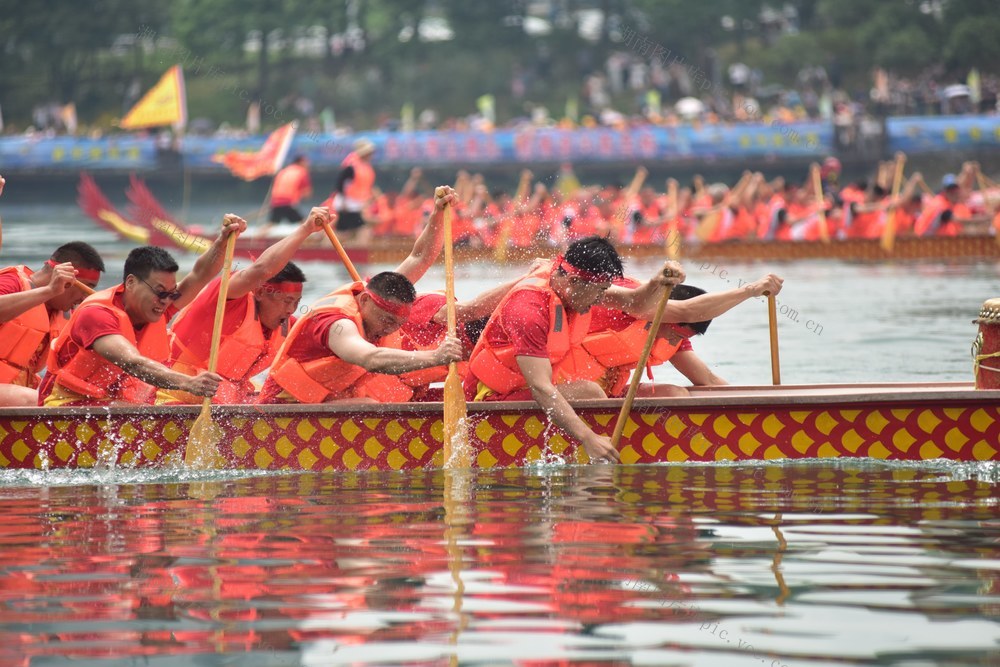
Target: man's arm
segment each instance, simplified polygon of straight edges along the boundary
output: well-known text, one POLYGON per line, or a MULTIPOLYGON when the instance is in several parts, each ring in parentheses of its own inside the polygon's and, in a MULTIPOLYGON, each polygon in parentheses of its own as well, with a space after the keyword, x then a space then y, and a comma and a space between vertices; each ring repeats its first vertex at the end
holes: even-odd
MULTIPOLYGON (((717 317, 750 298, 762 296, 766 292, 776 295, 781 289, 783 279, 771 273, 764 277, 743 287, 722 292, 710 293, 681 301, 669 301, 664 312, 663 321, 668 323, 689 322, 699 322, 717 317)), ((645 309, 620 308, 634 317, 644 320, 652 320, 655 315, 655 307, 645 309)))
MULTIPOLYGON (((763 296, 765 292, 775 295, 781 291, 783 279, 773 274, 769 274, 740 288, 722 292, 705 294, 683 301, 669 301, 663 318, 665 322, 699 322, 717 317, 750 298, 763 296)), ((652 319, 652 314, 647 314, 639 319, 652 319)))
POLYGON ((645 319, 652 319, 662 294, 663 289, 682 283, 687 276, 678 262, 669 261, 664 264, 662 269, 648 281, 639 287, 631 288, 613 285, 606 290, 599 303, 603 306, 620 310, 634 316, 638 313, 645 314, 650 312, 650 317, 645 319))
POLYGON ((160 388, 182 390, 200 396, 213 396, 222 378, 216 374, 204 372, 191 376, 173 370, 153 360, 143 356, 124 336, 116 334, 97 337, 92 346, 92 350, 108 361, 118 366, 127 373, 147 383, 160 388))
MULTIPOLYGON (((467 302, 456 302, 456 321, 460 323, 473 321, 491 315, 504 297, 523 277, 523 276, 486 291, 467 302)), ((447 320, 447 304, 444 304, 433 316, 433 321, 439 324, 445 324, 447 320)))
POLYGON ((611 442, 610 438, 596 434, 580 418, 552 382, 552 368, 549 359, 541 357, 516 356, 517 363, 535 400, 554 423, 582 445, 592 460, 607 458, 616 461, 621 459, 611 442))
POLYGON ((376 346, 364 339, 353 322, 345 319, 337 321, 331 326, 327 338, 327 346, 336 356, 348 363, 359 366, 370 372, 397 375, 408 372, 447 364, 461 359, 461 344, 457 338, 449 337, 435 350, 411 351, 376 346))
POLYGON ((409 256, 396 268, 396 272, 406 277, 412 283, 416 283, 435 262, 443 247, 444 227, 443 229, 444 216, 443 212, 446 204, 454 206, 459 202, 454 189, 444 185, 445 191, 442 197, 438 197, 435 192, 435 209, 423 231, 417 239, 409 256))
POLYGON ((228 237, 232 234, 238 234, 246 230, 246 221, 233 214, 226 214, 223 219, 223 226, 221 232, 206 252, 201 255, 195 263, 190 273, 179 283, 177 288, 181 293, 181 297, 174 304, 177 309, 181 309, 192 301, 195 297, 221 270, 225 257, 225 248, 228 237))
POLYGON ((729 383, 714 373, 697 354, 690 350, 676 352, 670 359, 671 364, 695 386, 715 386, 728 385, 729 383))
POLYGON ((0 295, 0 323, 8 322, 38 305, 43 304, 50 299, 62 293, 74 283, 76 272, 72 264, 67 262, 58 265, 52 269, 52 276, 48 285, 17 293, 0 295))
POLYGON ((314 232, 323 228, 324 221, 334 225, 337 218, 336 213, 331 213, 326 207, 313 207, 306 220, 287 236, 269 247, 248 267, 233 275, 229 284, 228 299, 238 299, 259 287, 282 270, 305 240, 314 232))

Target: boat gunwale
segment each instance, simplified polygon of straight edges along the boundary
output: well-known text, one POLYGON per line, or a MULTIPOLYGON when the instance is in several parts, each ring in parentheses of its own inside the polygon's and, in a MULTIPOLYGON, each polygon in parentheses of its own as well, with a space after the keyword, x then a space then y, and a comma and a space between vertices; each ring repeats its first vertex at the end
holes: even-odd
MULTIPOLYGON (((1000 390, 976 390, 972 383, 914 383, 895 383, 799 385, 726 386, 707 388, 695 388, 692 396, 668 398, 638 398, 633 405, 632 413, 688 411, 706 409, 752 409, 769 408, 790 409, 836 405, 937 404, 1000 404, 1000 390)), ((443 402, 418 402, 420 403, 213 405, 213 413, 218 417, 313 415, 348 416, 441 415, 443 402)), ((193 416, 201 409, 198 405, 143 406, 0 407, 0 419, 32 418, 39 419, 74 417, 148 417, 193 416)), ((469 415, 494 412, 513 413, 541 412, 541 408, 535 401, 470 402, 469 415)), ((588 411, 619 411, 623 399, 591 399, 571 402, 575 408, 588 411)))

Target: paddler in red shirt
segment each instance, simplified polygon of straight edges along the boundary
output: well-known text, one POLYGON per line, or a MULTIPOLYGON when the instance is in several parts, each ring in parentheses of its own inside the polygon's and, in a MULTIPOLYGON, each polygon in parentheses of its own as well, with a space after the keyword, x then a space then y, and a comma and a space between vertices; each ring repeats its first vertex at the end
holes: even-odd
POLYGON ((85 405, 153 404, 157 388, 182 390, 198 396, 213 396, 222 378, 217 374, 204 372, 191 376, 167 367, 169 348, 166 322, 181 308, 189 304, 220 270, 224 261, 226 240, 232 234, 238 234, 246 229, 246 222, 234 214, 226 214, 221 232, 211 246, 195 263, 191 273, 178 283, 175 277, 179 267, 170 254, 161 248, 146 246, 133 249, 125 259, 123 283, 88 297, 73 314, 68 324, 53 344, 48 356, 48 372, 39 391, 39 402, 48 406, 85 405))
POLYGON ((332 292, 311 307, 309 312, 295 323, 278 352, 257 403, 402 402, 412 400, 414 391, 398 376, 461 360, 462 345, 458 338, 447 337, 433 349, 411 351, 402 349, 391 338, 410 318, 416 295, 413 283, 421 278, 440 253, 443 241, 443 209, 458 202, 453 188, 445 187, 442 197, 436 197, 434 212, 411 253, 395 271, 378 274, 366 282, 353 282, 332 292))
POLYGON ((69 312, 81 303, 87 294, 74 284, 76 280, 91 288, 96 287, 105 268, 103 260, 94 248, 83 242, 75 241, 59 246, 39 271, 33 271, 26 266, 12 266, 0 269, 0 406, 33 406, 38 404, 39 372, 44 368, 49 345, 59 334, 69 318, 69 312))
MULTIPOLYGON (((545 271, 529 275, 512 289, 494 312, 471 356, 465 384, 467 398, 474 400, 527 400, 534 398, 557 426, 582 445, 592 459, 618 460, 619 456, 608 437, 594 433, 578 416, 567 401, 577 399, 606 398, 603 390, 595 381, 583 379, 580 370, 573 367, 573 350, 580 345, 589 328, 591 307, 604 297, 615 280, 623 276, 621 259, 612 244, 602 237, 589 237, 572 243, 564 255, 556 258, 545 271)), ((661 280, 671 286, 683 280, 683 269, 669 262, 661 280)))
MULTIPOLYGON (((773 274, 769 274, 740 288, 709 294, 699 288, 688 285, 678 285, 673 288, 656 340, 647 363, 647 368, 668 361, 695 386, 711 386, 729 384, 715 373, 694 352, 688 339, 706 332, 711 320, 750 298, 762 296, 766 292, 778 294, 784 280, 773 274)), ((622 309, 599 304, 593 308, 590 328, 577 353, 576 367, 588 370, 590 378, 599 383, 609 397, 623 397, 648 335, 649 322, 654 313, 626 312, 622 309)), ((667 397, 688 395, 687 389, 669 384, 641 384, 637 395, 643 397, 667 397)), ((639 281, 628 277, 615 281, 615 285, 637 293, 641 288, 639 281)))
MULTIPOLYGON (((219 404, 245 404, 254 402, 257 390, 251 379, 268 369, 284 339, 301 298, 305 276, 299 267, 289 260, 310 235, 337 219, 326 207, 314 207, 306 220, 289 235, 270 246, 248 267, 234 272, 229 283, 216 371, 223 379, 212 401, 219 404)), ((212 329, 221 283, 221 276, 208 284, 188 306, 181 311, 171 326, 169 335, 171 350, 168 366, 192 376, 208 369, 212 329)), ((159 402, 200 404, 201 398, 179 390, 169 390, 161 394, 159 402)))

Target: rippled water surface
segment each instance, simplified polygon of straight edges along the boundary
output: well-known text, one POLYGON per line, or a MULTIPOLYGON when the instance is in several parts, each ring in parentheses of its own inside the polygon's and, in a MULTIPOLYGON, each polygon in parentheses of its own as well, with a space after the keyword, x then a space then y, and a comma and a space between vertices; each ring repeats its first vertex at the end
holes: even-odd
POLYGON ((180 483, 165 473, 139 473, 127 483, 112 483, 107 472, 50 474, 44 487, 39 473, 23 473, 0 488, 0 624, 5 665, 377 665, 405 664, 864 665, 995 665, 1000 645, 1000 513, 996 504, 998 469, 990 464, 899 466, 865 463, 807 462, 782 465, 734 466, 558 467, 509 471, 276 475, 180 483))
MULTIPOLYGON (((1000 664, 1000 520, 997 464, 886 465, 868 461, 809 461, 782 465, 609 467, 550 466, 509 471, 262 475, 227 472, 196 475, 175 470, 0 471, 0 667, 71 665, 133 666, 522 665, 900 666, 1000 664)), ((998 265, 819 263, 711 266, 688 262, 689 281, 714 292, 774 270, 787 278, 781 322, 782 375, 786 382, 970 380, 971 321, 983 300, 1000 294, 998 265)), ((70 205, 3 205, 3 263, 41 264, 56 243, 80 237, 96 243, 109 261, 108 286, 117 279, 128 245, 90 228, 70 205)), ((718 374, 737 384, 769 382, 766 308, 752 299, 718 320, 694 346, 718 374)), ((458 292, 466 297, 517 274, 515 269, 476 265, 459 268, 458 292)), ((307 302, 347 279, 338 265, 310 263, 307 302)), ((433 270, 419 288, 439 289, 442 272, 433 270)), ((191 215, 203 221, 224 212, 205 205, 191 215)), ((671 369, 658 369, 657 379, 681 381, 671 369)), ((629 267, 638 276, 650 274, 654 263, 629 267)))

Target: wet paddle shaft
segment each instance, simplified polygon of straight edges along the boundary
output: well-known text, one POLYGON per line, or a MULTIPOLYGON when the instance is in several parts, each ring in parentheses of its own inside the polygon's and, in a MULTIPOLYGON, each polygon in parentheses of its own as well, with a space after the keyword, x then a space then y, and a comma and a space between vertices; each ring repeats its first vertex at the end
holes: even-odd
MULTIPOLYGON (((467 415, 467 408, 461 379, 455 362, 450 362, 444 388, 443 443, 443 464, 445 468, 454 467, 467 467, 468 435, 465 419, 467 415)), ((446 290, 447 336, 455 337, 457 333, 457 323, 454 287, 454 263, 452 241, 452 212, 450 204, 446 204, 444 211, 444 243, 446 290)), ((435 193, 437 197, 447 196, 447 191, 440 187, 435 193)))
POLYGON ((627 394, 620 410, 612 437, 612 445, 617 449, 641 380, 642 373, 658 333, 669 297, 672 291, 672 286, 664 286, 664 292, 659 302, 643 349, 632 377, 627 394))
MULTIPOLYGON (((214 423, 211 413, 211 397, 204 397, 201 410, 192 427, 184 457, 186 465, 197 468, 211 468, 221 464, 221 455, 217 449, 222 437, 221 429, 214 423)), ((208 367, 208 372, 216 373, 223 321, 237 233, 233 231, 227 240, 216 311, 213 326, 208 367)))

